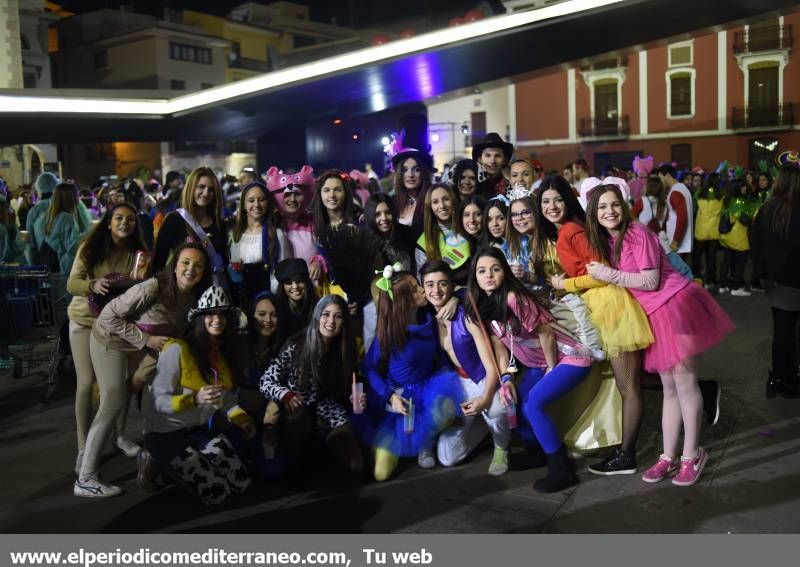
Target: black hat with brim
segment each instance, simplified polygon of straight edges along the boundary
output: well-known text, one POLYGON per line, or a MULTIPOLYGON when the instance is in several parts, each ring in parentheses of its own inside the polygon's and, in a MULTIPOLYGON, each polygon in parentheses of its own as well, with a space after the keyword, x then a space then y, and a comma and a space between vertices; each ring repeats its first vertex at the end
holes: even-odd
POLYGON ((504 141, 499 134, 492 132, 487 135, 482 142, 473 145, 472 154, 473 160, 479 162, 483 150, 487 148, 499 148, 503 153, 507 161, 509 161, 513 154, 514 148, 513 144, 504 141))
POLYGON ((282 283, 296 279, 309 279, 309 271, 305 260, 298 258, 290 258, 280 261, 275 268, 275 278, 282 283))
POLYGON ((423 151, 412 148, 404 148, 392 157, 392 165, 394 170, 398 169, 399 164, 409 158, 413 158, 419 163, 423 163, 430 171, 434 171, 433 163, 433 159, 431 155, 423 151))

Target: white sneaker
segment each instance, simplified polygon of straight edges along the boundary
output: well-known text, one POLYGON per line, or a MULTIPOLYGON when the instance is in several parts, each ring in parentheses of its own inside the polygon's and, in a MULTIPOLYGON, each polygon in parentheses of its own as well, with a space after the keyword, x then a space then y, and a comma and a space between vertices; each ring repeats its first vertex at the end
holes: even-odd
POLYGON ((433 469, 436 465, 436 460, 434 455, 432 451, 423 449, 419 452, 418 457, 418 463, 421 468, 426 469, 433 469))
POLYGON ((104 498, 113 497, 121 494, 122 490, 118 487, 100 482, 96 476, 90 476, 78 480, 74 483, 73 494, 78 497, 95 498, 104 498))
POLYGON ((737 289, 733 289, 730 293, 732 296, 747 297, 751 296, 751 292, 748 291, 744 288, 739 288, 737 289))
POLYGON ((130 458, 136 457, 141 449, 139 445, 122 436, 118 436, 115 440, 115 446, 126 456, 130 458))
POLYGON ((721 294, 727 293, 730 292, 730 288, 726 287, 719 287, 718 289, 718 293, 721 294))

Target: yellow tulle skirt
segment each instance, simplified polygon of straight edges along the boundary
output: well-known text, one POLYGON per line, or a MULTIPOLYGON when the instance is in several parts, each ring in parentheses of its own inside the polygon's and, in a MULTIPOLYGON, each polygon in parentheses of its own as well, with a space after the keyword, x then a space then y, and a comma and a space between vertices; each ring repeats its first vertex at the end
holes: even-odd
POLYGON ((614 357, 622 353, 644 349, 653 343, 654 339, 647 316, 638 302, 625 288, 610 284, 605 286, 587 290, 582 297, 590 311, 592 321, 599 331, 601 335, 605 351, 609 357, 614 357))

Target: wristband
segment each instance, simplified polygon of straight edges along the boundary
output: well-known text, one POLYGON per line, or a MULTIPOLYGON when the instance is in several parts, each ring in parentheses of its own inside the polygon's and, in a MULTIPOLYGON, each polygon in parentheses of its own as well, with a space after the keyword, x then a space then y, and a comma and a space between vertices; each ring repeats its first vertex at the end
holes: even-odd
POLYGON ((501 384, 505 384, 511 381, 512 381, 512 376, 509 374, 504 374, 500 376, 500 382, 501 384))

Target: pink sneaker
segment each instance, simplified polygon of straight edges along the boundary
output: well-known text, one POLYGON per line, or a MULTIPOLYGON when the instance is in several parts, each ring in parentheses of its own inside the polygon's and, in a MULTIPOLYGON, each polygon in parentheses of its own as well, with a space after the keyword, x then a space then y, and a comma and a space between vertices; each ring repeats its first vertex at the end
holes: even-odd
POLYGON ((673 478, 672 483, 678 486, 691 486, 697 483, 702 472, 708 460, 708 454, 701 446, 695 458, 689 458, 681 457, 680 469, 677 475, 673 478))
POLYGON ((674 475, 678 469, 678 461, 664 454, 662 454, 654 465, 651 466, 642 476, 642 481, 649 483, 656 483, 661 481, 670 476, 674 475))

